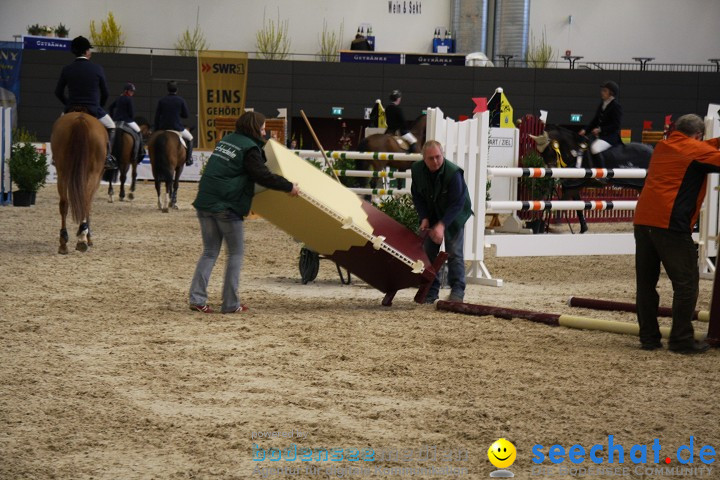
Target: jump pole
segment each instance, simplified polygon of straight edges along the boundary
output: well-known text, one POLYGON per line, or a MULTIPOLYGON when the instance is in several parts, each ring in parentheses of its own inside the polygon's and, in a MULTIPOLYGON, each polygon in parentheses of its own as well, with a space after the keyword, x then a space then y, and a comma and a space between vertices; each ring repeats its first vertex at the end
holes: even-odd
MULTIPOLYGON (((639 327, 636 323, 632 323, 604 320, 578 316, 546 313, 473 304, 442 301, 438 301, 436 309, 478 316, 493 316, 504 319, 519 318, 552 326, 561 326, 578 329, 594 330, 638 336, 639 332, 639 327)), ((670 332, 670 327, 660 327, 662 338, 668 339, 670 332)), ((695 332, 695 339, 700 340, 705 339, 705 334, 695 332)), ((720 327, 717 332, 720 333, 720 327)))
MULTIPOLYGON (((620 311, 636 313, 637 309, 636 304, 632 303, 621 302, 597 299, 578 297, 569 297, 568 306, 599 310, 614 311, 620 311)), ((696 310, 693 315, 692 319, 704 322, 708 322, 710 317, 710 311, 700 311, 696 310)), ((665 317, 672 317, 672 309, 669 307, 658 307, 658 316, 665 317)))

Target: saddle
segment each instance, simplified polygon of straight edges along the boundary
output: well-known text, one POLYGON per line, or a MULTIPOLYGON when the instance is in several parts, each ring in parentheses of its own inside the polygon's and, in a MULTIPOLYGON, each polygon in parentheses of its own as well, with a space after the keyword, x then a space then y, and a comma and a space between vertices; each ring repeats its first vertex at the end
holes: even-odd
POLYGON ((171 132, 176 134, 177 135, 182 146, 187 149, 187 145, 186 142, 182 136, 182 132, 174 130, 166 130, 167 132, 171 132))
POLYGON ((398 145, 402 150, 407 151, 411 148, 408 142, 401 137, 397 136, 393 136, 398 145))

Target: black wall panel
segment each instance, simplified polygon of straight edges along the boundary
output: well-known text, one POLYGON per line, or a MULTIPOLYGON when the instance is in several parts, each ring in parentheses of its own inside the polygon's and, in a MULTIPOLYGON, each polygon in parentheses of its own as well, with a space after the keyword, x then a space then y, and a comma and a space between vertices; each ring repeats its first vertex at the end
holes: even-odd
MULTIPOLYGON (((438 106, 449 116, 470 115, 474 107, 472 97, 490 97, 497 87, 502 87, 513 107, 516 119, 527 113, 537 114, 540 109, 549 110, 549 123, 568 124, 570 113, 583 113, 583 122, 589 122, 599 102, 599 84, 608 79, 618 82, 621 88, 619 99, 625 111, 623 126, 634 130, 633 138, 638 141, 644 120, 652 120, 654 129, 661 129, 665 115, 672 114, 675 118, 684 113, 706 114, 708 103, 720 103, 720 73, 654 72, 464 67, 409 65, 392 65, 250 60, 248 71, 247 106, 274 117, 278 108, 288 108, 288 117, 299 117, 301 108, 311 118, 330 118, 332 106, 344 107, 344 119, 363 119, 365 107, 371 107, 378 97, 386 104, 389 93, 396 88, 403 92, 403 107, 408 120, 415 118, 428 106, 438 106)), ((152 120, 157 100, 166 93, 166 82, 172 79, 178 82, 180 94, 186 99, 191 110, 190 126, 197 126, 197 67, 195 58, 169 56, 109 54, 95 53, 91 59, 105 68, 112 99, 121 93, 123 85, 130 80, 136 85, 135 103, 137 114, 152 120)), ((67 52, 27 50, 23 52, 19 117, 20 125, 36 132, 41 140, 48 140, 52 123, 63 108, 53 94, 59 72, 73 57, 67 52)))

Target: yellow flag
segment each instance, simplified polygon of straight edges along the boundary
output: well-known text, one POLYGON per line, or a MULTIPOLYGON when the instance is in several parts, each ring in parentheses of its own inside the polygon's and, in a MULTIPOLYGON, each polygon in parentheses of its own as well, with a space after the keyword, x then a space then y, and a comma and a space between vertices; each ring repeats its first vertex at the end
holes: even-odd
POLYGON ((504 92, 501 92, 500 103, 500 128, 516 128, 513 120, 513 109, 511 105, 505 96, 504 92))
POLYGON ((384 107, 380 101, 377 102, 378 108, 378 128, 387 128, 386 116, 384 107))

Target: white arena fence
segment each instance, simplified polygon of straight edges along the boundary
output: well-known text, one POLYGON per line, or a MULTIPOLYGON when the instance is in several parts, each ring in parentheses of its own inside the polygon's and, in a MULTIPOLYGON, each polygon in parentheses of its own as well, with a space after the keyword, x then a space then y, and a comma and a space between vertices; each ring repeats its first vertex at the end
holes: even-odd
MULTIPOLYGON (((493 278, 484 263, 484 248, 496 246, 496 256, 577 256, 634 254, 634 239, 632 234, 561 234, 531 235, 529 230, 517 228, 515 232, 509 233, 485 228, 485 213, 505 213, 518 225, 516 212, 520 210, 587 210, 604 208, 623 209, 634 209, 636 201, 597 201, 590 199, 579 202, 523 202, 517 200, 517 179, 524 177, 584 178, 644 178, 644 170, 636 169, 609 170, 601 169, 518 169, 518 130, 513 128, 489 128, 489 113, 485 112, 460 122, 445 117, 440 108, 428 108, 426 139, 439 141, 444 147, 445 157, 463 168, 475 215, 467 222, 465 230, 465 256, 468 282, 500 286, 503 280, 493 278), (488 186, 488 179, 492 179, 492 185, 488 186)), ((717 236, 720 225, 719 175, 715 174, 711 176, 701 218, 701 230, 696 236, 700 246, 700 270, 704 277, 711 276, 715 268, 712 258, 718 254, 717 236)), ((411 154, 332 151, 326 153, 329 158, 338 159, 348 158, 415 161, 421 159, 421 154, 411 154)), ((352 177, 405 178, 410 182, 408 172, 341 170, 336 173, 352 177)), ((194 151, 195 164, 184 170, 182 180, 199 181, 201 170, 211 152, 194 151)), ((409 193, 407 189, 376 188, 372 189, 356 189, 357 193, 382 196, 409 193)), ((717 118, 707 118, 706 139, 720 136, 720 123, 717 118)), ((152 179, 148 156, 138 168, 138 179, 152 179)), ((295 152, 305 158, 322 159, 322 152, 305 150, 295 152)), ((50 165, 49 183, 56 182, 55 169, 50 165)), ((52 154, 49 144, 36 144, 47 150, 49 162, 52 154)))
POLYGON ((12 108, 0 107, 0 205, 9 205, 11 202, 11 180, 9 170, 8 162, 11 153, 12 139, 12 108))

